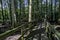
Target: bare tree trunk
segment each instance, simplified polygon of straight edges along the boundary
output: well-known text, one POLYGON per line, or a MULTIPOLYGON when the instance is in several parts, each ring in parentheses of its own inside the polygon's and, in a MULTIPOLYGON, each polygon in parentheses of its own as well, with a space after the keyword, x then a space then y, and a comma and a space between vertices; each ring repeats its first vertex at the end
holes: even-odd
POLYGON ((14 25, 16 22, 16 17, 14 5, 14 0, 11 0, 11 4, 12 16, 12 26, 14 29, 14 25))
MULTIPOLYGON (((32 0, 29 0, 29 15, 28 22, 31 22, 32 20, 32 14, 31 16, 32 12, 31 9, 32 11, 32 0)), ((27 35, 28 34, 31 32, 31 29, 28 31, 27 35)), ((29 26, 29 28, 31 28, 31 24, 31 23, 27 26, 29 26)), ((34 38, 30 39, 32 40, 34 38)))
POLYGON ((29 0, 29 22, 33 21, 32 20, 32 19, 31 16, 32 18, 31 12, 32 14, 31 9, 32 11, 31 7, 32 9, 31 3, 32 5, 32 0, 29 0))

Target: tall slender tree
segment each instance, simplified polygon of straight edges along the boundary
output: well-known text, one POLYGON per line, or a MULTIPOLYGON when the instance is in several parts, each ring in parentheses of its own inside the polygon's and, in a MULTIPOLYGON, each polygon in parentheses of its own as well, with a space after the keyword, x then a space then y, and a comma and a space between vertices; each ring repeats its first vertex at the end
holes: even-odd
POLYGON ((11 4, 12 16, 12 25, 13 29, 16 23, 16 18, 15 9, 14 4, 14 0, 11 0, 11 4))

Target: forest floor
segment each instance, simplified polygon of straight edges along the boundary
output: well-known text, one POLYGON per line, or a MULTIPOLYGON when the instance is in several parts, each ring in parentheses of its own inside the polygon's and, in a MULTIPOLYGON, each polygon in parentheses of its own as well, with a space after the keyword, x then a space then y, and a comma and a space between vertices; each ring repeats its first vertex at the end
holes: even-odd
MULTIPOLYGON (((6 40, 16 40, 22 35, 18 34, 15 34, 17 35, 10 36, 5 39, 6 40)), ((55 25, 55 27, 60 27, 60 25, 55 25)), ((45 40, 43 36, 42 38, 45 40)), ((38 39, 34 39, 32 40, 36 40, 38 39)), ((43 33, 43 35, 44 35, 44 34, 43 33)), ((45 36, 46 36, 46 35, 45 34, 45 36)))
MULTIPOLYGON (((19 40, 17 39, 21 36, 18 34, 16 35, 7 37, 5 40, 19 40)), ((43 34, 41 34, 45 36, 42 36, 42 40, 46 40, 45 39, 47 40, 46 35, 43 34)), ((37 40, 37 36, 36 38, 33 38, 33 40, 37 40)))
MULTIPOLYGON (((5 40, 18 40, 18 39, 21 35, 19 34, 15 34, 15 35, 7 37, 5 40)), ((43 39, 41 40, 43 40, 45 36, 47 35, 43 34, 42 33, 42 37, 43 39)), ((37 37, 36 37, 34 38, 33 39, 33 40, 37 40, 37 37)), ((38 27, 38 29, 39 29, 39 28, 38 27)), ((35 30, 35 29, 34 28, 34 30, 35 30)))

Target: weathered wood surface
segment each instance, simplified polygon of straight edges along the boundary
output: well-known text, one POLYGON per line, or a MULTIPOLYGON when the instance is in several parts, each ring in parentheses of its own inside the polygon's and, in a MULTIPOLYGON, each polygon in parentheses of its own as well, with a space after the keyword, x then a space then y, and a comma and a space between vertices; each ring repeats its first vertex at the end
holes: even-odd
POLYGON ((6 40, 16 40, 21 36, 18 34, 16 35, 10 36, 5 39, 6 40))

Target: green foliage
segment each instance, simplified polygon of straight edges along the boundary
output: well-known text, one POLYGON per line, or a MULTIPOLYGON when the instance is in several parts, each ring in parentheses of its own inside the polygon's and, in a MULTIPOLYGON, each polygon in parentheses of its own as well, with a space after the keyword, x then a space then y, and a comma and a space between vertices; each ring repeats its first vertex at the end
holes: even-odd
MULTIPOLYGON (((29 12, 29 5, 25 7, 24 2, 24 0, 19 0, 19 2, 17 0, 14 1, 15 5, 14 3, 14 9, 12 10, 12 6, 11 5, 13 4, 9 3, 11 4, 7 3, 9 6, 10 7, 3 9, 3 7, 0 11, 0 20, 1 22, 9 20, 12 22, 10 23, 16 26, 18 23, 20 25, 21 22, 28 22, 28 20, 29 16, 28 18, 29 12), (16 24, 13 24, 13 21, 16 20, 16 24), (13 17, 12 13, 13 14, 15 14, 16 16, 13 17), (18 5, 17 7, 18 4, 18 2, 20 5, 18 9, 18 5), (16 19, 12 20, 14 17, 16 17, 16 19), (14 10, 15 10, 14 13, 11 12, 14 10), (9 10, 8 11, 8 9, 9 9, 9 10)), ((48 6, 47 2, 43 4, 42 5, 42 0, 38 1, 40 0, 32 0, 32 11, 31 9, 32 13, 32 22, 34 20, 39 21, 43 19, 44 21, 43 17, 44 19, 46 14, 48 16, 46 17, 51 17, 52 20, 56 20, 60 19, 60 11, 59 13, 60 7, 57 8, 56 4, 53 8, 52 5, 53 4, 49 4, 48 6), (54 7, 54 11, 53 9, 54 7)), ((0 40, 1 40, 5 37, 10 35, 15 32, 22 27, 18 26, 18 27, 11 29, 13 30, 8 30, 8 31, 2 34, 0 34, 0 40)), ((49 39, 50 38, 52 37, 49 35, 52 35, 51 31, 52 32, 53 31, 54 32, 52 27, 50 25, 49 30, 47 28, 48 32, 49 39), (51 28, 52 28, 52 29, 51 30, 51 28)), ((31 33, 32 34, 27 35, 30 37, 35 34, 33 30, 31 33)), ((38 33, 37 30, 36 33, 38 33)), ((22 37, 24 35, 23 33, 22 37)), ((32 29, 31 27, 30 30, 32 29)), ((11 1, 12 1, 13 0, 11 0, 11 1)), ((2 5, 2 4, 1 3, 1 5, 2 5)), ((15 23, 15 22, 14 21, 14 23, 15 23)), ((27 25, 27 24, 26 23, 26 25, 27 25)), ((31 25, 30 24, 30 26, 31 26, 31 25)), ((13 27, 13 26, 12 25, 12 27, 13 27)), ((39 31, 39 30, 38 29, 38 31, 39 31)), ((56 34, 57 34, 57 33, 56 32, 56 34)))

